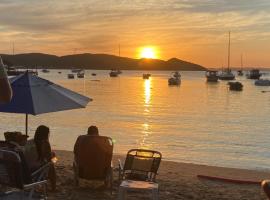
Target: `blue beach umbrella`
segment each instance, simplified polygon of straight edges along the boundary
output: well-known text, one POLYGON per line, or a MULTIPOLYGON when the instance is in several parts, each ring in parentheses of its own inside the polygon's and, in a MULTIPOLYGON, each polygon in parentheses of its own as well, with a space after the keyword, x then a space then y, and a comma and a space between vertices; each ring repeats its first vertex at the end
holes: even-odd
POLYGON ((79 94, 47 80, 27 72, 25 73, 10 79, 11 86, 13 91, 13 97, 10 103, 0 105, 0 112, 15 113, 22 113, 26 114, 26 121, 25 119, 26 127, 26 135, 28 132, 28 114, 35 115, 46 113, 68 110, 81 108, 85 108, 89 101, 93 100, 85 96, 79 94))

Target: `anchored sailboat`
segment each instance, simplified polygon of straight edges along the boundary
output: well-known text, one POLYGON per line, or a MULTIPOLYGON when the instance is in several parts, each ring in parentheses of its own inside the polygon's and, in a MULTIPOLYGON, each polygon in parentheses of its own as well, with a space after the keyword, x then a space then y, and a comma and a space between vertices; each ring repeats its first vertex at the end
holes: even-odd
POLYGON ((222 80, 234 80, 235 78, 234 74, 231 72, 230 65, 230 30, 229 33, 229 37, 228 52, 228 67, 222 71, 220 75, 219 74, 219 79, 222 80))

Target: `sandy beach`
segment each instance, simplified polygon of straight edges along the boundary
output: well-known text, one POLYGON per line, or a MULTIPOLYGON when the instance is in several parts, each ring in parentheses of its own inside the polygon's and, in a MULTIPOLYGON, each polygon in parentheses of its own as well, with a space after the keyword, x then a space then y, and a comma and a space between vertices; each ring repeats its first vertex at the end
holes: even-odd
MULTIPOLYGON (((249 181, 259 181, 265 179, 270 179, 270 172, 265 172, 249 170, 218 167, 185 163, 181 163, 166 161, 162 161, 157 178, 157 180, 160 186, 160 191, 159 195, 160 199, 178 200, 187 199, 208 199, 212 200, 217 199, 243 199, 252 200, 267 199, 258 184, 242 184, 228 183, 220 181, 214 181, 196 178, 198 174, 205 175, 244 180, 249 181)), ((108 189, 104 189, 103 183, 88 181, 81 181, 80 187, 74 187, 72 166, 73 158, 73 153, 69 151, 56 151, 59 159, 56 166, 58 176, 57 191, 54 193, 49 192, 49 199, 55 200, 70 199, 91 199, 95 200, 112 199, 116 199, 118 192, 118 172, 116 168, 114 171, 114 179, 113 194, 111 195, 108 189)), ((126 199, 151 199, 150 194, 136 192, 129 192, 126 199)), ((117 168, 118 159, 124 160, 125 156, 115 155, 113 159, 114 167, 117 168)))

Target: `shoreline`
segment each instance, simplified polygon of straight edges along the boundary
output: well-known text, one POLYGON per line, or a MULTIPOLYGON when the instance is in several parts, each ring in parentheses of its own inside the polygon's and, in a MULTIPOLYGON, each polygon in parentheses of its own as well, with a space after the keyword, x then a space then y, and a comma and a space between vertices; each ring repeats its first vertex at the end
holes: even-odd
MULTIPOLYGON (((254 170, 210 166, 188 163, 182 163, 171 161, 166 161, 162 160, 157 177, 157 181, 160 187, 159 199, 167 199, 171 200, 176 199, 238 199, 265 199, 265 196, 259 185, 251 184, 238 184, 197 178, 197 175, 201 175, 214 176, 232 179, 238 179, 246 181, 260 181, 264 179, 270 179, 270 172, 266 172, 254 170)), ((116 199, 118 192, 118 182, 117 169, 114 169, 114 174, 113 195, 110 195, 108 190, 101 189, 97 188, 97 185, 102 186, 103 184, 98 184, 94 181, 84 181, 78 188, 73 185, 73 173, 72 169, 73 155, 72 151, 56 150, 56 154, 58 158, 58 162, 56 164, 56 168, 58 176, 57 189, 57 193, 49 193, 49 199, 57 200, 66 198, 67 199, 116 199)), ((138 192, 134 193, 128 193, 128 199, 148 198, 147 194, 138 192)), ((118 161, 116 160, 121 159, 123 162, 126 156, 117 154, 113 156, 114 168, 117 168, 118 161)))

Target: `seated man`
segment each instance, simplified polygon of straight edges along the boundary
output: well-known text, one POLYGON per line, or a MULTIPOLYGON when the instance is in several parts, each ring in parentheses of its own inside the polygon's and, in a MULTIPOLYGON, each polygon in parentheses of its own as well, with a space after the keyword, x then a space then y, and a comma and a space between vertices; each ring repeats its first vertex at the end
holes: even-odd
POLYGON ((81 135, 78 137, 74 146, 74 165, 75 179, 77 186, 79 183, 79 178, 90 180, 100 180, 105 181, 105 184, 108 185, 112 179, 111 173, 112 173, 111 163, 112 159, 113 147, 112 139, 108 137, 104 136, 99 136, 98 132, 98 128, 95 126, 89 126, 87 135, 81 135))

